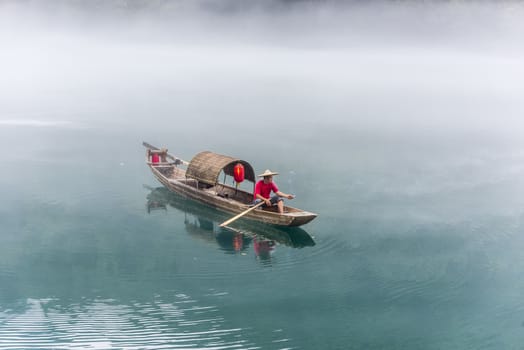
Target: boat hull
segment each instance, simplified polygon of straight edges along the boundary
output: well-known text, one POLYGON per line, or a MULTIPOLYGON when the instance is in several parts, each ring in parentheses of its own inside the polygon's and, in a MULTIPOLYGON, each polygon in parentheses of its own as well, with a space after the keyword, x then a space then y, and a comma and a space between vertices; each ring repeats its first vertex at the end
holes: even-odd
MULTIPOLYGON (((148 164, 153 174, 166 188, 175 193, 225 212, 236 215, 244 211, 249 208, 249 204, 245 203, 218 195, 212 191, 207 191, 199 188, 198 183, 192 182, 186 182, 180 170, 174 166, 170 171, 177 173, 178 171, 178 176, 173 176, 169 177, 165 175, 166 171, 161 172, 159 167, 148 164)), ((256 209, 246 214, 243 218, 272 225, 283 226, 300 226, 308 223, 316 218, 317 214, 286 206, 286 213, 283 214, 273 211, 261 209, 256 209)))

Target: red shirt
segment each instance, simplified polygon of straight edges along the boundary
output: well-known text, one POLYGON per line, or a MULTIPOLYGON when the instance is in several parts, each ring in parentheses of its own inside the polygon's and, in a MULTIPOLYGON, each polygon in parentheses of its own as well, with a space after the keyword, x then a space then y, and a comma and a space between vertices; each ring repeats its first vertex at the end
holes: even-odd
POLYGON ((263 196, 264 198, 269 199, 272 190, 274 193, 278 192, 278 188, 275 183, 271 182, 267 184, 263 182, 265 181, 264 180, 260 180, 256 183, 255 187, 254 196, 255 201, 257 199, 256 195, 259 194, 263 196))

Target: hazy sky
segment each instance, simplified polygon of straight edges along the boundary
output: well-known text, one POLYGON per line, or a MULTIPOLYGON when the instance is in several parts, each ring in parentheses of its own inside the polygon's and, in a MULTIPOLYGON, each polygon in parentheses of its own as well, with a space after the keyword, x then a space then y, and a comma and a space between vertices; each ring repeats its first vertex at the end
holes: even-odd
POLYGON ((71 120, 96 121, 102 114, 119 120, 119 114, 139 117, 152 109, 156 114, 184 113, 188 115, 218 114, 225 118, 238 114, 271 115, 275 120, 304 118, 304 111, 310 112, 309 118, 318 122, 349 123, 372 126, 457 127, 522 131, 524 101, 524 5, 516 2, 344 2, 280 1, 264 2, 224 1, 116 1, 0 1, 0 119, 9 124, 16 120, 56 120, 64 124, 71 120))

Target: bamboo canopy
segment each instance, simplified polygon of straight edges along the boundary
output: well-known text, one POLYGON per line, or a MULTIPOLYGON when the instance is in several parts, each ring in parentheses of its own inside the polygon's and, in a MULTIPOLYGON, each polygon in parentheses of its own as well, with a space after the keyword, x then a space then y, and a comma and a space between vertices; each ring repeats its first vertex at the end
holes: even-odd
POLYGON ((187 168, 186 177, 196 179, 197 181, 211 185, 215 185, 218 181, 218 177, 222 169, 226 175, 233 176, 234 167, 237 163, 241 163, 244 167, 245 175, 245 179, 254 183, 256 180, 254 171, 251 165, 246 161, 228 156, 215 153, 208 151, 204 151, 195 155, 190 162, 187 168))

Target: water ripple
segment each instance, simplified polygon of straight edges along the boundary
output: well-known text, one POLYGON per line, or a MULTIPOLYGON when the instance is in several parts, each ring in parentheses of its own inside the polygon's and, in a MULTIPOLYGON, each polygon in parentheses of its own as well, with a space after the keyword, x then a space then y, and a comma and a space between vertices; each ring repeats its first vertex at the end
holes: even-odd
POLYGON ((150 303, 134 303, 130 305, 118 305, 115 301, 97 300, 83 305, 75 304, 64 307, 54 300, 44 300, 28 299, 22 312, 15 313, 12 309, 0 311, 0 349, 13 349, 17 348, 30 349, 73 349, 77 348, 102 349, 111 348, 144 349, 182 348, 215 349, 259 348, 242 337, 243 328, 224 327, 224 319, 219 315, 216 307, 194 305, 181 309, 177 303, 170 304, 156 300, 150 303))

